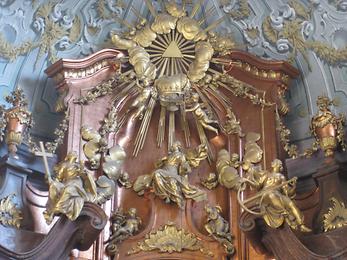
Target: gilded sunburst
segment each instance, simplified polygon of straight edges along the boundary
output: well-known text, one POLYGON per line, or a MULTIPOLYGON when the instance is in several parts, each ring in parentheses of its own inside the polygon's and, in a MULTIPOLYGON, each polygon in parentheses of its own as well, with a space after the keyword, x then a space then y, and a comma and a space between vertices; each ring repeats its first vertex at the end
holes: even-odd
POLYGON ((189 70, 189 66, 195 58, 195 43, 184 38, 183 35, 176 30, 172 30, 170 33, 166 34, 159 35, 154 42, 146 49, 150 56, 151 61, 157 68, 159 72, 159 75, 166 75, 171 76, 180 73, 186 74, 189 70))
MULTIPOLYGON (((230 133, 230 124, 240 129, 239 122, 232 110, 232 104, 227 93, 249 99, 254 103, 269 104, 257 94, 253 87, 237 80, 225 73, 223 66, 232 64, 231 60, 222 58, 228 54, 235 45, 232 39, 226 36, 221 36, 213 31, 218 25, 224 21, 224 17, 219 18, 205 28, 201 28, 205 19, 198 20, 194 18, 197 14, 200 7, 200 0, 195 3, 188 15, 185 5, 179 6, 173 0, 164 4, 165 8, 160 12, 156 11, 150 1, 144 0, 153 18, 148 20, 141 16, 139 11, 133 10, 139 21, 135 26, 124 23, 130 30, 125 33, 114 33, 111 38, 115 48, 124 51, 121 74, 90 91, 87 96, 80 99, 81 104, 88 101, 88 95, 95 99, 95 93, 113 92, 113 106, 110 112, 119 129, 135 122, 137 130, 134 143, 133 156, 137 156, 144 146, 153 115, 159 106, 159 116, 157 138, 157 143, 160 148, 166 139, 169 148, 176 139, 177 130, 183 131, 186 147, 190 147, 191 131, 197 131, 200 141, 208 146, 209 160, 213 160, 207 133, 218 135, 222 132, 229 134, 240 134, 241 131, 230 133), (188 123, 188 118, 193 118, 194 123, 188 123)), ((209 15, 214 11, 208 10, 209 15)))

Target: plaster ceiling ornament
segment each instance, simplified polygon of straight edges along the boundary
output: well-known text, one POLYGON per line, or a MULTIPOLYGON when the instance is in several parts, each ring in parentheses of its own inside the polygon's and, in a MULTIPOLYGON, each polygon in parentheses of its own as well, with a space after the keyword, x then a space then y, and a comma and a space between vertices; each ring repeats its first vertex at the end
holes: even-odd
POLYGON ((124 56, 119 60, 122 64, 110 89, 109 81, 105 82, 88 92, 75 102, 83 104, 93 101, 99 96, 113 94, 113 109, 119 116, 115 120, 117 126, 115 131, 130 123, 141 122, 135 138, 133 156, 137 156, 144 146, 147 134, 156 105, 160 104, 160 113, 158 125, 157 141, 158 147, 162 146, 168 128, 167 142, 169 148, 176 142, 175 133, 177 127, 176 118, 180 117, 181 126, 184 136, 186 147, 190 146, 190 126, 187 119, 189 113, 195 122, 201 144, 206 144, 208 149, 208 160, 212 160, 213 156, 208 143, 207 133, 218 135, 221 133, 242 135, 240 123, 232 110, 232 105, 230 99, 226 93, 248 99, 254 104, 264 106, 273 106, 265 98, 258 95, 256 89, 249 85, 235 79, 224 73, 224 65, 231 65, 232 61, 222 58, 229 53, 236 45, 231 38, 219 35, 211 31, 224 21, 224 17, 216 20, 205 28, 200 27, 204 21, 199 21, 194 18, 200 7, 199 2, 195 3, 189 15, 185 9, 185 5, 180 6, 172 2, 166 3, 164 12, 157 12, 150 2, 146 1, 147 6, 153 18, 151 23, 136 12, 139 23, 124 33, 112 33, 112 42, 117 49, 124 51, 124 56), (220 115, 227 115, 232 116, 225 119, 220 115), (168 127, 164 125, 168 116, 168 127))

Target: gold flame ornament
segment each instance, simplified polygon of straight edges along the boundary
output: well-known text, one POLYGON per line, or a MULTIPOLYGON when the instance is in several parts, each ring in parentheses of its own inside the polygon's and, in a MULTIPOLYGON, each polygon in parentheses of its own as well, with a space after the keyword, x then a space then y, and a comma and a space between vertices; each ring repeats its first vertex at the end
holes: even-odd
POLYGON ((312 146, 312 148, 306 150, 305 153, 309 157, 313 152, 317 151, 319 147, 323 150, 326 157, 331 157, 339 145, 344 151, 346 147, 344 136, 344 131, 343 127, 345 123, 345 119, 344 115, 340 114, 338 116, 332 113, 329 107, 334 104, 332 100, 325 96, 319 96, 317 100, 317 105, 319 110, 317 114, 312 118, 310 127, 311 133, 315 136, 315 141, 312 146))

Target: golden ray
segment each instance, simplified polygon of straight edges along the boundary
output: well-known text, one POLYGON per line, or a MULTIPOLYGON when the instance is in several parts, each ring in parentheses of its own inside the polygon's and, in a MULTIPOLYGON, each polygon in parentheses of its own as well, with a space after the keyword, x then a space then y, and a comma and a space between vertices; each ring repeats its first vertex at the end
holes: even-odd
POLYGON ((151 47, 151 49, 155 49, 165 51, 167 47, 167 45, 156 43, 159 44, 157 45, 152 44, 151 47), (161 45, 159 46, 158 45, 159 45, 161 45))
POLYGON ((180 50, 183 51, 185 51, 190 50, 195 51, 195 45, 194 44, 190 45, 189 45, 185 47, 183 46, 184 47, 180 46, 180 50))
POLYGON ((151 49, 147 51, 149 52, 148 53, 152 54, 153 53, 161 53, 162 55, 163 51, 161 50, 151 49))
POLYGON ((164 34, 162 35, 164 40, 165 40, 168 45, 171 43, 171 42, 168 37, 168 34, 164 34))
POLYGON ((195 59, 195 56, 193 55, 183 54, 184 59, 185 58, 188 58, 195 59))
POLYGON ((167 60, 167 58, 162 58, 162 59, 158 65, 158 71, 166 70, 165 69, 165 63, 167 60))
POLYGON ((185 40, 185 39, 182 34, 178 33, 175 34, 178 35, 176 41, 179 47, 181 47, 181 45, 185 40))
POLYGON ((182 63, 184 66, 187 71, 189 68, 189 64, 185 59, 181 59, 182 63))
POLYGON ((153 17, 156 17, 157 15, 157 14, 151 2, 152 1, 146 0, 145 1, 145 2, 149 10, 153 17))
POLYGON ((185 137, 185 142, 187 147, 190 147, 190 131, 188 122, 186 116, 186 111, 185 106, 183 103, 180 107, 181 117, 181 125, 183 129, 185 137))
POLYGON ((158 58, 154 58, 152 61, 153 64, 157 66, 160 62, 162 59, 162 57, 156 57, 158 58))
POLYGON ((193 61, 193 59, 184 57, 182 60, 186 62, 188 64, 188 68, 190 65, 193 61))
POLYGON ((184 72, 185 70, 185 69, 182 63, 181 59, 178 59, 177 61, 178 69, 180 72, 184 72))
POLYGON ((119 23, 124 25, 130 29, 132 29, 136 26, 129 23, 124 19, 120 19, 119 17, 115 17, 115 18, 119 23))
POLYGON ((135 8, 132 4, 131 9, 135 15, 138 19, 139 20, 143 19, 144 21, 145 19, 136 8, 135 8))
POLYGON ((191 41, 189 41, 184 38, 182 39, 185 40, 181 43, 180 48, 182 48, 190 44, 190 45, 194 45, 195 47, 195 43, 191 41))
POLYGON ((214 5, 212 5, 205 14, 203 18, 200 20, 198 22, 199 25, 203 25, 201 24, 204 23, 207 18, 212 16, 212 14, 216 9, 214 5))
POLYGON ((162 57, 162 53, 156 53, 148 55, 150 56, 150 58, 158 57, 162 57))
POLYGON ((226 16, 224 16, 220 18, 214 22, 204 29, 201 33, 206 33, 215 28, 221 23, 225 20, 226 16))
POLYGON ((174 143, 175 139, 175 113, 174 111, 170 111, 169 114, 169 125, 168 142, 168 149, 170 149, 174 143))
POLYGON ((164 58, 164 62, 161 69, 159 76, 160 77, 164 75, 165 73, 166 68, 169 60, 169 58, 164 58))
POLYGON ((135 141, 135 146, 133 152, 133 156, 135 157, 138 155, 139 151, 143 149, 145 139, 146 139, 150 122, 152 117, 153 112, 156 101, 152 96, 149 102, 144 116, 142 120, 141 125, 137 134, 135 141))
POLYGON ((191 18, 193 18, 196 14, 199 9, 202 5, 203 4, 203 0, 198 0, 193 7, 191 14, 188 16, 191 18))
POLYGON ((114 96, 111 101, 114 102, 118 101, 122 96, 127 95, 127 94, 129 91, 130 90, 133 88, 136 83, 136 81, 135 81, 131 83, 114 96))
POLYGON ((177 64, 177 58, 173 58, 174 60, 174 73, 177 74, 178 73, 177 64))
POLYGON ((212 90, 211 88, 207 88, 202 92, 209 92, 205 94, 207 95, 211 95, 215 97, 223 106, 226 110, 229 106, 230 108, 232 105, 231 101, 220 91, 216 90, 212 90))
MULTIPOLYGON (((133 90, 127 94, 127 95, 122 98, 122 100, 117 103, 116 110, 119 111, 123 108, 119 108, 123 106, 122 103, 124 103, 125 104, 127 100, 132 99, 137 94, 139 94, 139 91, 135 89, 135 91, 133 90)), ((125 112, 120 119, 117 119, 118 129, 122 128, 125 122, 127 121, 128 115, 130 112, 129 108, 128 111, 125 112)))
POLYGON ((164 47, 165 48, 169 45, 161 38, 163 37, 157 37, 156 40, 155 40, 152 42, 160 45, 164 47))
MULTIPOLYGON (((225 102, 223 98, 221 98, 222 93, 214 91, 213 91, 210 89, 203 89, 202 92, 205 96, 211 96, 215 98, 222 106, 225 110, 229 107, 227 103, 228 102, 225 102)), ((225 112, 219 106, 215 104, 215 102, 210 102, 209 100, 209 103, 211 106, 212 107, 212 103, 215 105, 213 107, 215 107, 221 112, 225 112)), ((218 116, 218 113, 216 113, 216 116, 218 116)))
POLYGON ((158 127, 157 139, 157 143, 158 147, 161 147, 163 141, 164 141, 165 136, 165 132, 166 114, 166 107, 162 106, 161 105, 160 117, 158 127))

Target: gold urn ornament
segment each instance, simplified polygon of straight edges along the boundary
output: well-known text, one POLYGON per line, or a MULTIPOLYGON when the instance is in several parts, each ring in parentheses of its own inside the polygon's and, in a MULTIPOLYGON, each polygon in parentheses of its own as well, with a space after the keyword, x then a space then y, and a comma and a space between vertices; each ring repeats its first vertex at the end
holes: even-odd
POLYGON ((329 107, 334 103, 328 97, 324 96, 319 96, 317 100, 317 105, 319 110, 317 115, 314 116, 311 121, 310 129, 316 140, 315 141, 312 148, 306 151, 306 154, 310 155, 320 147, 324 152, 326 157, 330 157, 333 156, 334 152, 337 148, 339 144, 343 150, 345 150, 344 129, 345 117, 342 115, 337 116, 333 114, 329 107))
POLYGON ((11 155, 16 156, 17 146, 21 144, 26 129, 32 125, 32 118, 30 113, 27 108, 27 102, 22 89, 18 88, 5 98, 6 102, 7 102, 13 106, 7 110, 3 107, 0 108, 1 112, 1 116, 0 129, 1 133, 0 137, 1 141, 5 133, 5 141, 8 146, 8 150, 11 155))

